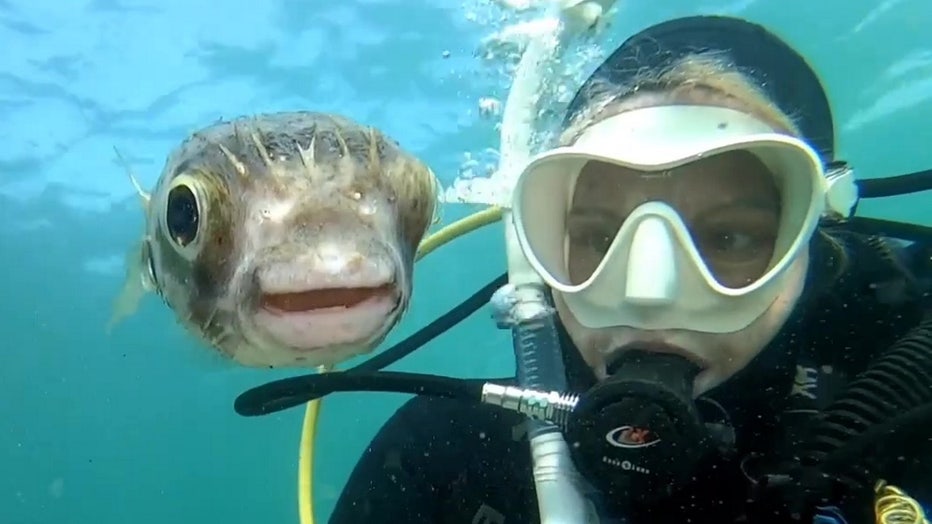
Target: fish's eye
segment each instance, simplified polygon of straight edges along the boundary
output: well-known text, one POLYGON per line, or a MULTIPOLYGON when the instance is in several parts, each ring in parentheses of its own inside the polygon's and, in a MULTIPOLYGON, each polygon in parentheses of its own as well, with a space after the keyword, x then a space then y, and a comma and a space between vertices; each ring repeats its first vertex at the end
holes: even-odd
POLYGON ((176 246, 183 249, 188 247, 195 243, 198 238, 199 229, 201 222, 201 209, 196 190, 190 182, 180 180, 170 188, 167 196, 165 208, 165 224, 168 234, 176 246))

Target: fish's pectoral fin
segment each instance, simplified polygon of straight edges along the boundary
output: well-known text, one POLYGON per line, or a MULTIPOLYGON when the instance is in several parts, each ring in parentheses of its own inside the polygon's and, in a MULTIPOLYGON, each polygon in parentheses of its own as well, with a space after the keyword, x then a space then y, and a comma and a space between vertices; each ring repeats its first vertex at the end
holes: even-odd
POLYGON ((114 145, 114 151, 117 157, 117 159, 124 169, 141 201, 144 212, 148 211, 151 195, 149 192, 145 191, 135 175, 130 165, 123 156, 118 149, 114 145))
POLYGON ((106 330, 108 335, 118 323, 134 314, 138 307, 139 303, 146 293, 156 291, 156 286, 150 268, 149 251, 146 240, 144 239, 132 247, 127 254, 125 263, 126 271, 125 281, 121 290, 115 300, 111 317, 107 325, 106 330))

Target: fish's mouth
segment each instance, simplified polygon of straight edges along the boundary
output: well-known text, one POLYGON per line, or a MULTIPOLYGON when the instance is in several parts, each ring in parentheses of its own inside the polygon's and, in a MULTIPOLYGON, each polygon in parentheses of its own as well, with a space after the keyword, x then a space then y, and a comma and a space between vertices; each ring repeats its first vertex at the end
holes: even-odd
POLYGON ((274 314, 298 313, 341 308, 345 309, 352 308, 371 300, 377 300, 383 298, 395 298, 397 287, 392 282, 376 286, 331 288, 275 293, 261 293, 259 299, 259 308, 274 314))
POLYGON ((410 276, 390 249, 380 251, 370 246, 365 251, 333 241, 322 241, 309 250, 302 246, 294 246, 283 250, 288 256, 269 257, 254 265, 251 274, 251 305, 248 322, 255 333, 255 345, 263 351, 289 357, 305 366, 331 364, 372 350, 398 321, 410 295, 410 276))
POLYGON ((253 324, 265 334, 266 339, 283 349, 302 355, 314 353, 315 357, 301 357, 323 362, 347 352, 353 354, 367 351, 386 334, 395 323, 404 302, 404 290, 394 281, 374 285, 318 288, 287 291, 277 287, 274 292, 260 291, 257 297, 257 307, 253 315, 253 324))

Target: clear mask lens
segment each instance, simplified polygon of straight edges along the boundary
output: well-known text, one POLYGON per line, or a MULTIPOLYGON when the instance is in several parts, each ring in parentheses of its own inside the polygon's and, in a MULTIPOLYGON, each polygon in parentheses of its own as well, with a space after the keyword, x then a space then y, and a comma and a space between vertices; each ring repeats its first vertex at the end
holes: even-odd
MULTIPOLYGON (((730 151, 667 170, 656 172, 645 172, 597 161, 590 161, 583 167, 576 180, 566 219, 566 273, 572 285, 581 284, 590 278, 603 260, 609 248, 628 219, 638 208, 649 202, 663 203, 675 210, 699 258, 695 263, 702 264, 721 286, 736 289, 748 286, 766 274, 784 253, 777 253, 784 207, 778 178, 752 153, 745 151, 730 151)), ((672 235, 666 235, 657 242, 676 242, 672 235)))

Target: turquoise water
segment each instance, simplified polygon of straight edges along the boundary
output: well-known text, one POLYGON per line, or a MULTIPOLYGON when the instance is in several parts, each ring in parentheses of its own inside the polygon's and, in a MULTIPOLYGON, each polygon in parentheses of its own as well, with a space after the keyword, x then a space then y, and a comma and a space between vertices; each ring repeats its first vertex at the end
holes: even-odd
MULTIPOLYGON (((142 212, 112 148, 119 148, 147 187, 155 182, 167 152, 188 133, 220 118, 265 111, 308 109, 337 112, 381 128, 429 162, 446 184, 453 180, 467 153, 497 147, 494 121, 479 117, 477 102, 483 96, 504 96, 503 83, 473 52, 492 28, 479 24, 492 11, 484 5, 449 0, 255 1, 161 0, 0 0, 0 327, 0 388, 0 524, 222 523, 296 522, 295 472, 301 409, 254 420, 235 416, 231 401, 244 389, 291 373, 245 370, 218 363, 176 326, 170 312, 153 296, 144 301, 138 314, 106 336, 111 300, 122 284, 124 254, 142 230, 142 212)), ((885 176, 932 167, 928 130, 932 119, 932 45, 926 28, 932 9, 928 0, 674 2, 623 2, 603 41, 607 49, 637 29, 669 17, 701 13, 738 14, 768 25, 791 41, 820 70, 831 95, 838 123, 840 151, 865 177, 885 176)), ((419 264, 413 307, 388 344, 417 329, 501 272, 500 225, 474 234, 419 264)), ((399 395, 345 394, 325 402, 316 471, 318 516, 324 522, 349 471, 371 435, 404 397, 399 395)), ((512 369, 509 334, 496 331, 486 313, 479 313, 399 367, 461 376, 500 375, 512 369)), ((926 195, 864 205, 863 213, 932 224, 926 195)), ((471 210, 459 205, 443 212, 447 222, 471 210)))

